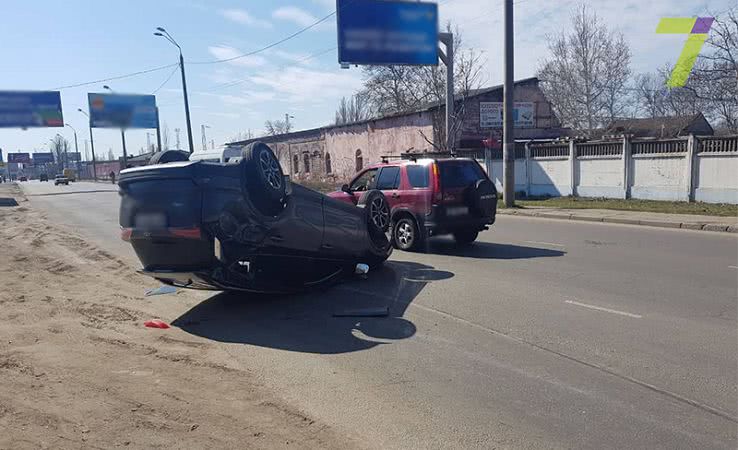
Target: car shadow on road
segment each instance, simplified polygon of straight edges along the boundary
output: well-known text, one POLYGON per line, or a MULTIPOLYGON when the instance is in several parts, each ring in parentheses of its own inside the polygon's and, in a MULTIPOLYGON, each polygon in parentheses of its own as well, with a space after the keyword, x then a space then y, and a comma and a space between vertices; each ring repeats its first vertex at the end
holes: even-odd
POLYGON ((427 265, 411 262, 388 261, 383 268, 369 274, 366 279, 353 279, 323 290, 296 295, 272 296, 241 293, 220 293, 197 305, 171 323, 191 334, 221 342, 247 344, 297 352, 333 354, 361 351, 413 336, 416 331, 415 325, 403 316, 408 306, 429 282, 438 282, 453 277, 454 273, 437 270, 427 265), (369 313, 388 308, 387 317, 337 317, 344 315, 369 313))
POLYGON ((524 246, 509 244, 493 243, 477 241, 469 245, 458 245, 451 239, 438 238, 440 239, 430 239, 425 248, 426 253, 453 256, 465 257, 483 259, 500 259, 504 260, 513 259, 522 259, 552 257, 560 257, 567 253, 563 251, 545 248, 524 246))

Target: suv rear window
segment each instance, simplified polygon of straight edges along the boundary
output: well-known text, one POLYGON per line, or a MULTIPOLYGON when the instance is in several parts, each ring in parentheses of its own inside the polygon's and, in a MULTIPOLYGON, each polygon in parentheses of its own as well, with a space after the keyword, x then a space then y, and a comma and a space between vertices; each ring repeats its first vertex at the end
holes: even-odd
POLYGON ((443 161, 439 163, 441 178, 441 187, 455 188, 466 187, 475 183, 477 180, 486 178, 484 173, 479 165, 473 161, 456 160, 452 161, 443 161))
POLYGON ((411 187, 416 188, 424 188, 428 187, 429 183, 429 167, 426 165, 421 165, 414 164, 410 165, 407 165, 406 168, 408 179, 411 187))

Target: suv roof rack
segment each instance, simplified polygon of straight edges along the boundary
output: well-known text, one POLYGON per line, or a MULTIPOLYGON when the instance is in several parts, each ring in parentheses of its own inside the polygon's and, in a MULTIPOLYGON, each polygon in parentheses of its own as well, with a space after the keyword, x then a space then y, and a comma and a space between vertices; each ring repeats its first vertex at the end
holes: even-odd
POLYGON ((430 159, 447 157, 455 158, 456 154, 452 152, 440 151, 424 151, 420 152, 405 152, 400 155, 404 159, 409 159, 413 161, 424 158, 430 158, 430 159))

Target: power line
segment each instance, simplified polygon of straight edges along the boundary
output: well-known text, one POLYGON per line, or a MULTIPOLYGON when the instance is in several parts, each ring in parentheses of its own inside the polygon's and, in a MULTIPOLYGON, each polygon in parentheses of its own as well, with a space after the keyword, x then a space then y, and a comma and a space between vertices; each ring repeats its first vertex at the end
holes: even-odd
POLYGON ((163 86, 167 84, 179 68, 179 64, 176 64, 176 65, 172 71, 168 76, 152 93, 152 95, 157 93, 163 86))
POLYGON ((256 50, 239 55, 233 57, 208 61, 201 61, 189 62, 189 64, 213 64, 227 62, 261 53, 269 49, 279 45, 298 36, 325 21, 336 14, 336 11, 335 11, 327 15, 313 23, 299 30, 288 36, 263 47, 256 50))
POLYGON ((169 68, 178 66, 178 63, 176 63, 167 65, 144 70, 139 71, 117 76, 86 82, 56 87, 50 90, 59 90, 78 87, 96 84, 104 82, 122 79, 162 70, 169 68))

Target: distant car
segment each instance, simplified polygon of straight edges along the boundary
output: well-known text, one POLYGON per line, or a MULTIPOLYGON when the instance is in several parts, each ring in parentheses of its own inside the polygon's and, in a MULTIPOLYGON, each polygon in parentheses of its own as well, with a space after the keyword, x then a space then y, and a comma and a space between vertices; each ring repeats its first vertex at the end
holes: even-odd
POLYGON ((28 178, 25 176, 20 176, 19 179, 20 182, 24 182, 28 181, 28 178))
POLYGON ((119 218, 122 239, 130 242, 143 266, 142 273, 167 284, 195 289, 234 290, 271 293, 293 292, 328 284, 344 276, 381 265, 393 251, 387 236, 389 221, 389 204, 380 191, 370 190, 363 193, 355 205, 333 199, 288 180, 271 148, 264 143, 256 142, 244 147, 240 157, 232 157, 229 162, 189 161, 189 153, 176 151, 155 155, 155 164, 123 170, 120 174, 119 184, 121 199, 119 218))
POLYGON ((367 167, 356 175, 350 183, 343 185, 340 191, 327 194, 331 197, 354 205, 367 190, 380 190, 388 200, 391 210, 391 233, 393 245, 398 249, 409 250, 421 248, 427 237, 451 233, 459 244, 469 244, 476 240, 480 231, 485 230, 496 220, 497 192, 494 184, 475 159, 427 155, 423 158, 385 162, 367 167))
POLYGON ((55 186, 60 184, 69 185, 69 179, 62 174, 56 174, 54 182, 55 186))
POLYGON ((47 182, 48 180, 48 175, 44 173, 43 173, 39 175, 39 181, 43 182, 47 182))

